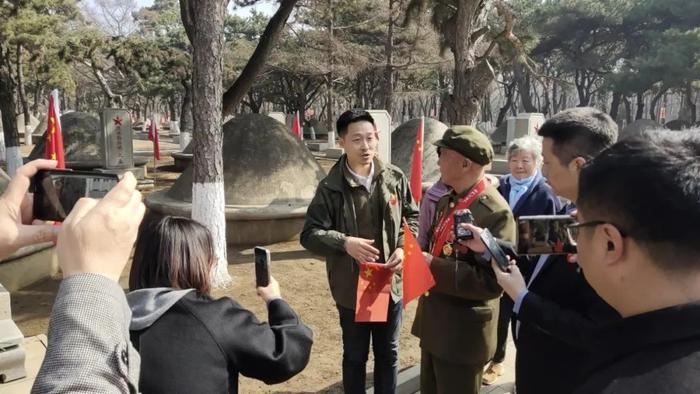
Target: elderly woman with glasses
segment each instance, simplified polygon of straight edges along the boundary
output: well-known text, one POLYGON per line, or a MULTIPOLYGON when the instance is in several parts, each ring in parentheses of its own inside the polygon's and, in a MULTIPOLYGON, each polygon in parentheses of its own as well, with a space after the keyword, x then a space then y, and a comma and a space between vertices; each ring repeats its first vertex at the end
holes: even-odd
MULTIPOLYGON (((507 152, 507 158, 510 174, 503 176, 500 180, 499 190, 503 197, 507 200, 516 219, 520 216, 543 215, 554 215, 561 209, 560 201, 539 170, 542 163, 542 142, 538 137, 527 136, 513 140, 509 145, 507 152)), ((496 352, 483 375, 483 384, 493 384, 503 373, 509 322, 512 316, 513 302, 509 296, 504 294, 501 299, 498 327, 498 336, 496 352)), ((524 257, 517 260, 526 278, 534 265, 524 257)))

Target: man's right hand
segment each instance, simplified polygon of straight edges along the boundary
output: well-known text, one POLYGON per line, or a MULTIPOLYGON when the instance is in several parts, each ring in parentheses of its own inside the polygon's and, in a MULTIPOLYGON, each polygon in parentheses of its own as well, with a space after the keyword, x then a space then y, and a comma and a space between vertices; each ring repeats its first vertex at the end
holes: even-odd
POLYGON ((379 257, 379 250, 372 246, 375 240, 366 239, 355 237, 347 237, 345 241, 345 249, 348 254, 358 262, 375 262, 379 257))
POLYGON ((268 286, 264 287, 257 287, 256 289, 258 296, 259 296, 268 303, 274 300, 281 298, 281 294, 278 282, 273 278, 275 277, 271 277, 268 286))
POLYGON ((132 173, 127 173, 119 183, 100 201, 88 198, 80 198, 64 222, 58 237, 57 250, 59 263, 63 271, 64 277, 80 273, 91 273, 100 274, 114 280, 118 281, 127 262, 137 235, 138 229, 145 213, 145 206, 142 201, 141 194, 135 189, 137 182, 132 173))

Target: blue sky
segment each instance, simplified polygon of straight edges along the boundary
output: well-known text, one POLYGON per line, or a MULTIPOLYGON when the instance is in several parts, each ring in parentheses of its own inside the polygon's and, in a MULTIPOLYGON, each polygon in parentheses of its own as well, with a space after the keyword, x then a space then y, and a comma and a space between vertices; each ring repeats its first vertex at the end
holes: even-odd
MULTIPOLYGON (((271 15, 276 11, 277 5, 275 1, 267 0, 263 0, 254 6, 246 7, 233 10, 233 13, 241 16, 245 16, 249 15, 251 10, 254 9, 267 15, 271 15)), ((145 6, 149 6, 153 4, 153 0, 137 0, 138 5, 142 7, 145 6)), ((228 9, 232 9, 232 5, 230 5, 228 9)), ((232 0, 230 3, 233 4, 232 0)))

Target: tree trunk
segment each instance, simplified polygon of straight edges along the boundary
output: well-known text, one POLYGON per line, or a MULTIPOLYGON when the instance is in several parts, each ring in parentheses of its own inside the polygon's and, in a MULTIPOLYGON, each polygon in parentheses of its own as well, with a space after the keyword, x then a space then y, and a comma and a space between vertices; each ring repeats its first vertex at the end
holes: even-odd
POLYGON ((690 120, 691 124, 695 124, 697 121, 697 106, 693 98, 693 90, 692 83, 688 82, 685 87, 684 92, 684 98, 687 106, 688 106, 689 110, 690 120))
POLYGON ((394 12, 394 6, 397 0, 388 0, 389 10, 389 14, 387 34, 385 45, 385 55, 386 61, 384 73, 384 78, 383 82, 384 86, 383 91, 384 92, 382 105, 391 115, 392 111, 392 105, 394 93, 394 67, 393 63, 394 41, 394 27, 395 23, 394 12))
MULTIPOLYGON (((26 135, 26 130, 29 126, 30 122, 30 114, 28 101, 26 97, 24 82, 24 78, 23 65, 22 63, 23 59, 23 51, 22 46, 18 44, 16 50, 16 58, 17 80, 17 89, 21 107, 23 112, 24 117, 25 133, 26 135)), ((31 145, 31 138, 29 142, 25 141, 26 145, 31 145)))
POLYGON ((532 101, 531 88, 531 79, 529 74, 525 71, 523 66, 518 65, 514 66, 515 76, 520 94, 521 101, 524 111, 528 113, 534 113, 538 112, 537 108, 533 105, 532 101))
POLYGON ((16 111, 16 107, 14 91, 15 84, 12 78, 8 51, 2 46, 0 46, 0 111, 2 120, 7 168, 7 174, 11 177, 15 174, 16 170, 23 164, 19 143, 19 135, 17 127, 16 111))
POLYGON ((499 111, 496 123, 496 127, 499 127, 506 118, 508 111, 513 104, 514 93, 515 91, 516 81, 514 80, 504 86, 506 101, 504 105, 499 110, 499 111))
POLYGON ((454 86, 452 98, 453 106, 452 124, 465 125, 474 124, 480 111, 480 100, 487 88, 493 80, 493 73, 486 58, 479 60, 476 56, 476 49, 471 37, 473 32, 477 30, 478 24, 482 21, 480 8, 482 1, 460 0, 456 11, 455 32, 451 48, 455 58, 454 81, 454 86))
POLYGON ((618 117, 620 104, 622 103, 622 93, 618 92, 613 92, 612 99, 610 114, 610 115, 616 122, 618 117))
MULTIPOLYGON (((228 0, 180 0, 182 20, 193 49, 193 75, 192 79, 194 134, 193 139, 193 167, 192 218, 205 225, 212 232, 218 261, 214 279, 215 285, 222 286, 230 282, 230 276, 227 269, 226 228, 223 162, 222 157, 223 140, 222 125, 222 99, 223 67, 222 62, 224 43, 224 22, 228 0)), ((236 106, 230 100, 229 105, 236 106)))
POLYGON ((334 64, 333 60, 334 52, 334 23, 333 0, 328 0, 328 12, 329 16, 327 37, 328 41, 328 56, 329 68, 327 84, 327 113, 326 117, 327 127, 328 131, 334 130, 333 108, 334 104, 333 70, 334 64))
POLYGON ((184 150, 190 142, 192 137, 193 127, 192 100, 192 91, 191 76, 189 75, 180 82, 183 85, 184 91, 179 120, 180 135, 179 139, 180 143, 180 149, 184 150))
POLYGON ((590 101, 590 94, 586 85, 586 77, 584 72, 577 69, 575 72, 575 84, 579 100, 579 107, 584 107, 589 105, 590 101))
POLYGON ((658 102, 665 93, 667 90, 667 88, 662 87, 654 96, 650 104, 649 112, 650 118, 651 119, 655 121, 657 120, 656 111, 658 103, 658 102))
POLYGON ((298 0, 281 0, 279 8, 269 21, 262 35, 261 35, 253 55, 249 59, 241 73, 233 84, 223 95, 223 116, 232 115, 235 108, 245 96, 247 92, 252 86, 257 76, 265 65, 268 57, 286 24, 288 18, 298 0))
POLYGON ((642 92, 638 92, 636 96, 637 100, 636 101, 637 105, 636 112, 635 120, 638 120, 643 118, 644 108, 644 93, 642 92))
POLYGON ((623 96, 622 98, 625 109, 625 120, 626 124, 628 124, 632 122, 632 116, 631 103, 627 96, 623 96))

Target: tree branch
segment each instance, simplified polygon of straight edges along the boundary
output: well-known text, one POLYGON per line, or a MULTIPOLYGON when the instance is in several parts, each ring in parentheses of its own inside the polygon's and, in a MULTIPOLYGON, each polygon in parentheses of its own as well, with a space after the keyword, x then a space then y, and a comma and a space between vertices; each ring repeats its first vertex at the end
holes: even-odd
POLYGON ((261 36, 258 44, 253 54, 239 76, 230 88, 223 94, 223 106, 222 115, 224 116, 232 114, 234 109, 245 94, 253 84, 256 76, 264 66, 267 58, 283 29, 289 16, 298 0, 282 0, 278 9, 268 23, 264 32, 261 36))

